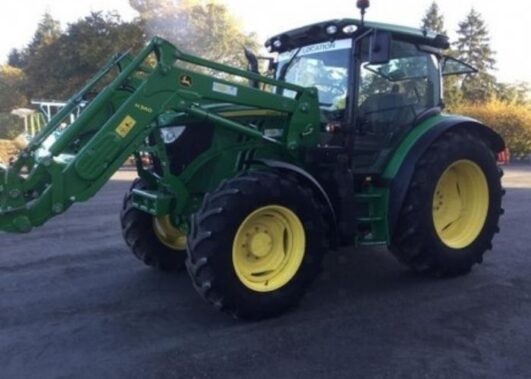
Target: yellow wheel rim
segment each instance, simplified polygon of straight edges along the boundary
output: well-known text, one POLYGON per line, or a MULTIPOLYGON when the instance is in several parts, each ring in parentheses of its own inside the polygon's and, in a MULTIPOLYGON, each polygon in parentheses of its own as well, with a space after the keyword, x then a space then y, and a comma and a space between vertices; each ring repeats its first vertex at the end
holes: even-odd
POLYGON ((486 220, 489 207, 489 190, 486 178, 481 168, 475 163, 469 160, 460 160, 452 164, 442 175, 437 184, 433 198, 433 220, 436 231, 442 242, 451 248, 462 249, 473 243, 481 232, 486 220))
POLYGON ((304 227, 296 214, 287 208, 275 205, 258 208, 242 222, 235 236, 233 244, 233 265, 238 278, 247 288, 259 292, 268 292, 276 290, 286 285, 296 274, 304 257, 306 241, 304 227))
POLYGON ((155 233, 160 242, 171 249, 176 250, 186 250, 186 244, 187 238, 186 234, 177 228, 172 224, 169 216, 164 216, 160 217, 153 217, 153 225, 155 233))

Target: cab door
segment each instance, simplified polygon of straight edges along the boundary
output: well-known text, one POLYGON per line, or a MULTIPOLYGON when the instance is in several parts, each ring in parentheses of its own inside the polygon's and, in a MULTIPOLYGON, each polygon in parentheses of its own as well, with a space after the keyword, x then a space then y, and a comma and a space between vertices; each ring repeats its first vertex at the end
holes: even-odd
POLYGON ((376 63, 370 56, 370 36, 359 42, 357 55, 358 65, 357 97, 355 107, 355 130, 353 164, 355 172, 378 173, 386 162, 390 154, 402 139, 415 125, 420 116, 428 110, 441 106, 441 81, 439 59, 433 54, 410 42, 393 37, 390 42, 390 53, 387 61, 376 63))

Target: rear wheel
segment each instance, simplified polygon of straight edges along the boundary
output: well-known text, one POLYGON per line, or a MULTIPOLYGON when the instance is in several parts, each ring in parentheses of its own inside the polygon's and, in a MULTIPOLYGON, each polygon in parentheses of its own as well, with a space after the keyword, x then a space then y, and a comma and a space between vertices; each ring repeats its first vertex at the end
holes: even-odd
POLYGON ((446 133, 431 146, 418 162, 392 241, 391 251, 403 262, 419 272, 429 272, 438 275, 455 275, 467 273, 474 264, 482 262, 484 253, 492 247, 492 239, 498 231, 498 220, 502 212, 501 203, 503 191, 501 185, 501 171, 496 164, 495 155, 480 137, 464 130, 446 133))
POLYGON ((186 234, 181 231, 172 224, 169 216, 159 217, 155 217, 134 207, 132 203, 132 193, 133 189, 144 189, 147 187, 145 183, 142 179, 138 178, 133 183, 131 188, 125 196, 121 216, 122 233, 126 243, 136 257, 147 265, 166 271, 174 271, 183 269, 186 255, 186 234))
POLYGON ((269 173, 250 172, 239 177, 226 181, 213 193, 206 196, 202 206, 192 219, 192 230, 188 243, 188 256, 187 265, 195 287, 204 299, 219 309, 240 318, 254 320, 277 315, 298 302, 319 272, 324 251, 324 223, 319 206, 311 190, 304 188, 294 180, 269 173))

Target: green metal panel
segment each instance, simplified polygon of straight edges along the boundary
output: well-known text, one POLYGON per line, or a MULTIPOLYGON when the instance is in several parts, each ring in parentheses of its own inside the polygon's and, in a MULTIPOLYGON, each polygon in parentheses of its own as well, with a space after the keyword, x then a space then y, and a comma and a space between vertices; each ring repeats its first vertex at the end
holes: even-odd
POLYGON ((409 151, 424 134, 446 118, 444 115, 438 115, 430 118, 417 125, 402 141, 399 146, 395 151, 383 172, 382 177, 386 179, 391 179, 395 177, 409 151))
MULTIPOLYGON (((369 186, 368 189, 356 195, 357 202, 362 204, 366 203, 367 214, 361 214, 358 219, 358 224, 369 226, 370 233, 366 236, 360 235, 357 239, 356 244, 360 246, 369 246, 389 244, 389 201, 391 201, 390 190, 387 184, 380 184, 379 186, 373 185, 369 186)), ((422 136, 448 117, 443 115, 437 115, 426 120, 413 128, 404 138, 395 150, 381 175, 382 183, 389 183, 397 174, 409 152, 422 136)))

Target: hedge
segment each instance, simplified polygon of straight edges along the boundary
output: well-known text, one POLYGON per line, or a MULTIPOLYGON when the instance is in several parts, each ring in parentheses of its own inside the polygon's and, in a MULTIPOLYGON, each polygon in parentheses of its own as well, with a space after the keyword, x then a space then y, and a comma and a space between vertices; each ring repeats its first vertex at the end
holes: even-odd
POLYGON ((531 104, 522 105, 507 103, 496 100, 491 101, 483 104, 463 104, 452 110, 455 113, 469 116, 482 122, 496 131, 504 138, 507 146, 510 150, 513 156, 522 156, 531 154, 531 104))
POLYGON ((0 139, 9 139, 7 140, 13 139, 19 135, 24 132, 23 121, 17 116, 12 115, 9 113, 0 113, 0 139))

